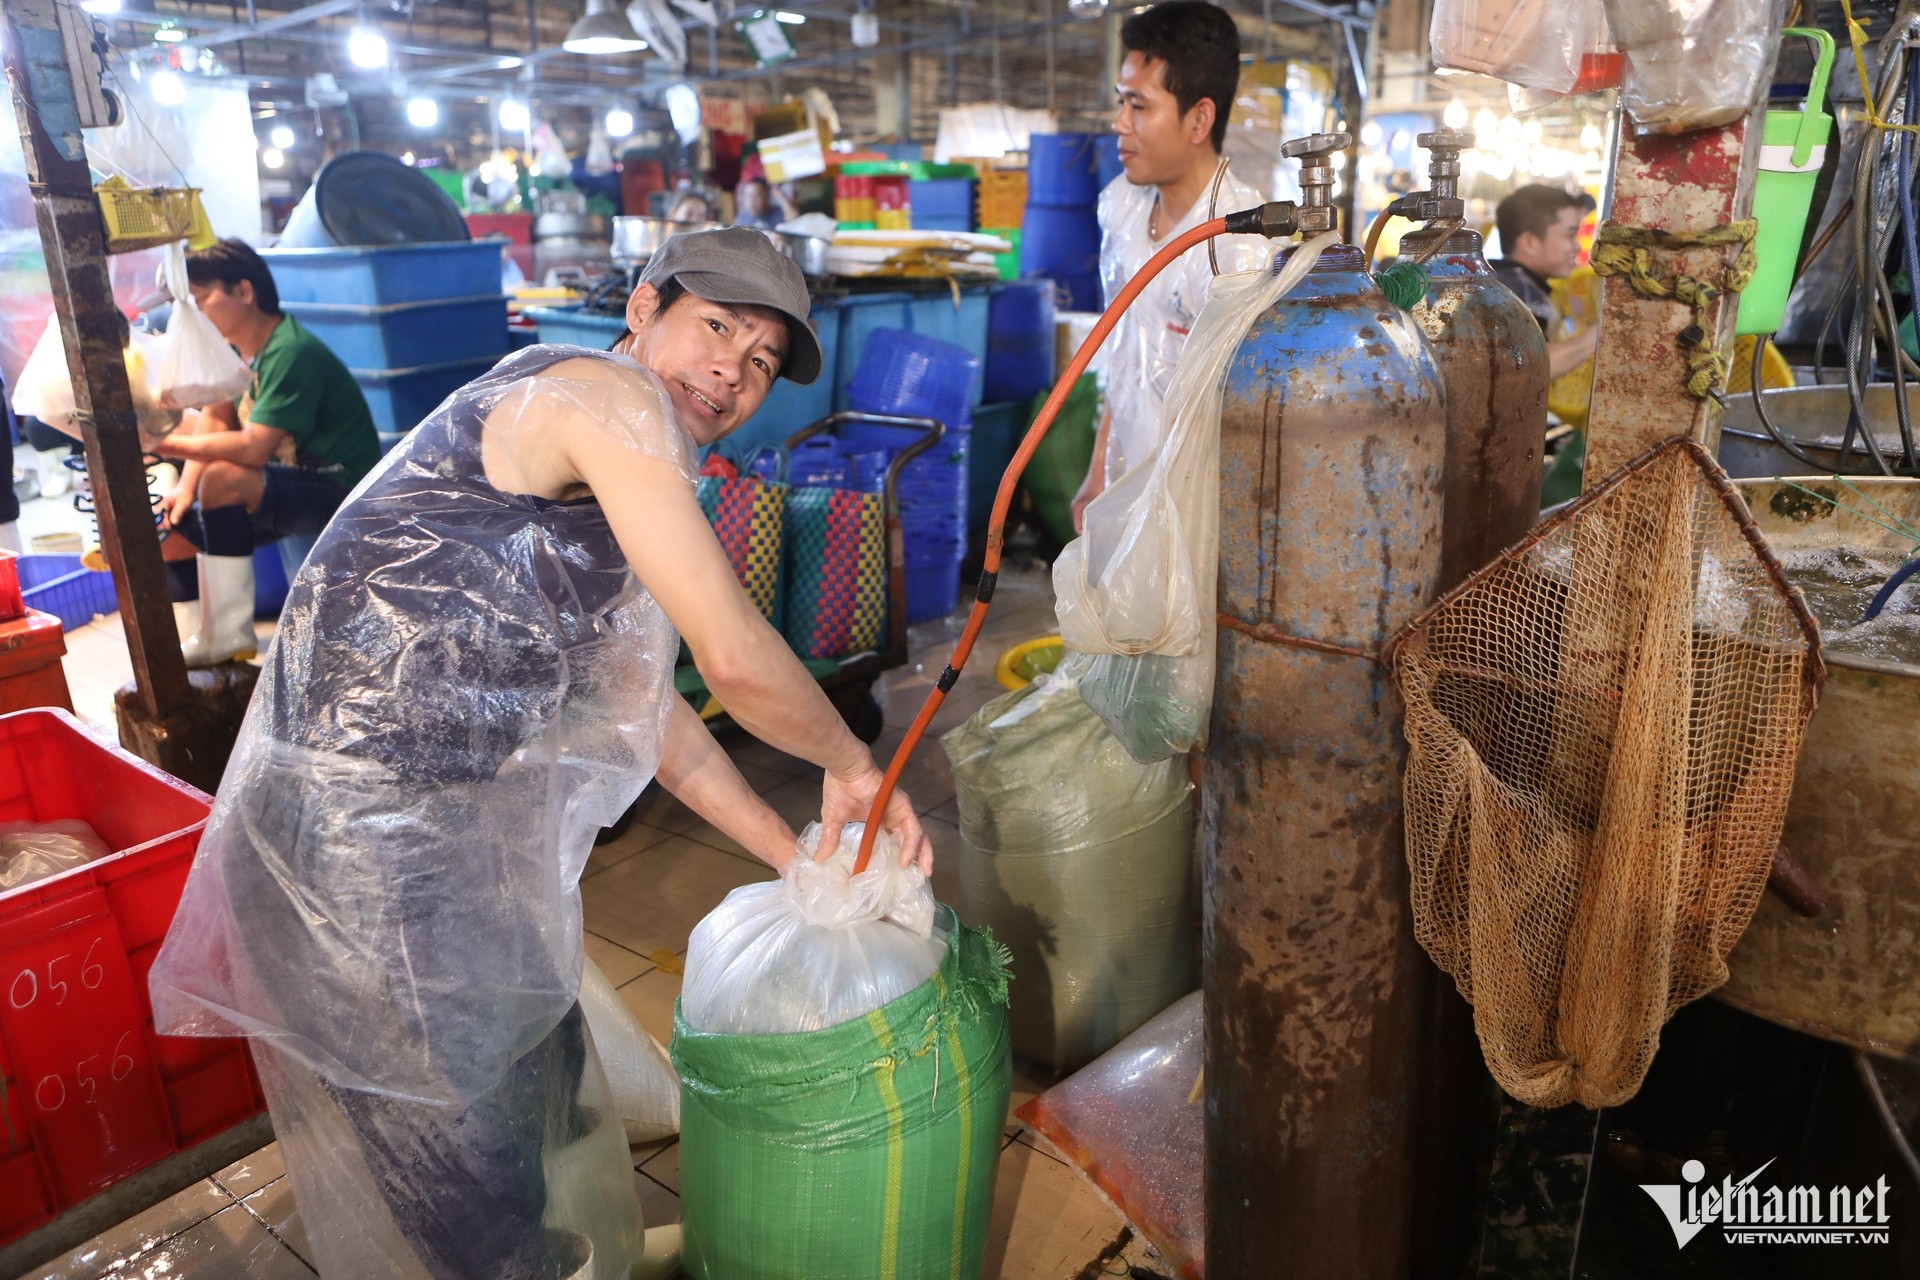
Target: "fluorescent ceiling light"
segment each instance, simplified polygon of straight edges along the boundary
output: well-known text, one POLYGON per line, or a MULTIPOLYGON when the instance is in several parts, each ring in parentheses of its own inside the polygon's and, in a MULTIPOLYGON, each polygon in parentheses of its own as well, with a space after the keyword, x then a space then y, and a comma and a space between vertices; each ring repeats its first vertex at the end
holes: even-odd
POLYGON ((777 11, 775 15, 777 21, 790 25, 804 25, 807 21, 806 15, 790 11, 777 11))
POLYGON ((389 58, 388 41, 378 30, 369 26, 357 25, 349 33, 347 48, 349 59, 357 67, 371 70, 386 66, 389 58))
POLYGON ((160 28, 154 32, 153 37, 154 42, 171 44, 180 43, 186 40, 187 34, 184 30, 176 26, 169 25, 160 28))
POLYGON ((509 98, 501 102, 498 111, 498 120, 501 127, 511 132, 523 132, 530 126, 530 112, 526 104, 518 100, 509 98))
POLYGON ((591 55, 627 53, 644 49, 648 46, 622 12, 606 10, 605 0, 588 0, 585 13, 569 30, 563 42, 563 48, 568 52, 591 55))
POLYGON ((524 60, 516 55, 499 58, 497 65, 498 69, 507 70, 516 69, 524 65, 524 60))
POLYGON ((622 108, 613 108, 607 112, 604 122, 606 131, 611 138, 624 138, 632 134, 636 123, 631 112, 622 108))
POLYGON ((122 0, 81 0, 80 8, 87 13, 100 16, 116 14, 122 11, 122 0))
POLYGON ((424 129, 434 127, 438 122, 440 113, 437 101, 433 98, 421 96, 410 99, 406 107, 408 122, 415 127, 424 129))

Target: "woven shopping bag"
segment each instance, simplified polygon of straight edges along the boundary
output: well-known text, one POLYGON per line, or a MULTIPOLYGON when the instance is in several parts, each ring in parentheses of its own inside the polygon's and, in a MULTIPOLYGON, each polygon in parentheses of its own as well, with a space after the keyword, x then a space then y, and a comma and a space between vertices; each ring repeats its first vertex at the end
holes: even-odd
POLYGON ((778 629, 783 625, 783 551, 785 515, 790 491, 785 481, 788 463, 785 449, 766 445, 737 464, 716 449, 697 480, 696 497, 736 575, 758 610, 778 629), (775 456, 774 479, 754 475, 751 467, 759 455, 770 452, 775 456))
POLYGON ((785 521, 786 594, 783 631, 790 646, 804 658, 838 659, 877 649, 885 642, 887 615, 887 569, 884 494, 820 486, 788 490, 785 521))

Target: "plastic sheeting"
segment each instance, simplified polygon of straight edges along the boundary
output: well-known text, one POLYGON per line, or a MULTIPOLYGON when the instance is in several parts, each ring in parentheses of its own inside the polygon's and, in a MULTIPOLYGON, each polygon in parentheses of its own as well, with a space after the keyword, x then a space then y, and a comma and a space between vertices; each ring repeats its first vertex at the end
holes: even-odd
POLYGON ((1203 996, 1197 991, 1179 1000, 1084 1070, 1021 1107, 1015 1115, 1055 1145, 1087 1175, 1184 1280, 1198 1280, 1204 1273, 1204 1108, 1199 1095, 1204 1048, 1203 996))
POLYGON ((935 900, 919 865, 900 866, 898 836, 882 832, 866 872, 851 875, 865 823, 846 824, 831 856, 819 860, 820 823, 809 823, 781 880, 738 887, 696 926, 689 941, 680 1012, 691 1030, 728 1035, 767 1035, 817 1031, 856 1019, 914 990, 932 975, 946 951, 946 939, 934 931, 935 900))
POLYGON ((1135 762, 1078 696, 1072 681, 1042 674, 1032 685, 996 699, 942 739, 954 771, 961 827, 958 906, 970 921, 989 928, 1011 954, 1017 979, 1009 1017, 1017 1053, 1071 1069, 1102 1052, 1197 982, 1197 903, 1194 895, 1191 787, 1183 758, 1145 765, 1135 762))
MULTIPOLYGON (((1105 466, 1110 483, 1150 455, 1162 437, 1166 396, 1189 329, 1207 301, 1215 274, 1207 245, 1192 248, 1150 282, 1117 323, 1104 347, 1099 367, 1112 421, 1105 466)), ((1101 229, 1100 269, 1104 302, 1110 305, 1150 257, 1178 235, 1210 218, 1257 206, 1263 198, 1228 168, 1215 196, 1212 185, 1174 227, 1162 227, 1158 241, 1148 235, 1158 191, 1154 186, 1134 186, 1123 173, 1099 194, 1098 218, 1101 229)), ((1220 275, 1255 269, 1269 249, 1266 240, 1257 236, 1221 236, 1212 241, 1220 275)))
POLYGON ((1102 491, 1085 509, 1083 535, 1064 548, 1052 567, 1057 617, 1069 655, 1060 670, 1080 680, 1081 694, 1138 761, 1151 762, 1185 752, 1202 743, 1213 697, 1219 529, 1219 423, 1225 374, 1253 322, 1300 282, 1337 235, 1329 231, 1291 251, 1282 266, 1220 277, 1181 351, 1167 398, 1165 438, 1102 491))
MULTIPOLYGON (((677 633, 635 578, 597 503, 547 501, 494 488, 480 454, 483 424, 498 477, 511 486, 523 445, 564 415, 594 426, 608 444, 663 461, 692 487, 694 447, 654 377, 625 356, 540 345, 515 354, 450 397, 367 477, 330 522, 291 588, 252 703, 151 981, 156 1027, 166 1034, 256 1036, 256 1053, 282 1064, 279 1098, 332 1127, 288 1163, 310 1230, 335 1229, 308 1190, 360 1160, 377 1164, 463 1116, 478 1145, 522 1166, 527 1143, 547 1156, 579 1123, 522 1124, 493 1107, 513 1089, 538 1098, 551 1119, 585 1087, 592 1110, 612 1112, 590 1042, 584 1067, 539 1068, 577 1002, 583 953, 578 881, 599 829, 614 822, 653 777, 671 713, 677 633), (345 1133, 327 1113, 327 1105, 377 1117, 345 1133)), ((391 1267, 340 1271, 357 1279, 411 1274, 397 1259, 391 1267)), ((487 1195, 491 1165, 457 1165, 487 1195)), ((424 1190, 400 1180, 376 1184, 404 1197, 424 1190)))
POLYGON ((643 1029, 600 968, 589 959, 584 962, 580 1002, 608 1081, 614 1109, 622 1123, 630 1146, 654 1142, 679 1132, 678 1080, 666 1050, 643 1029))

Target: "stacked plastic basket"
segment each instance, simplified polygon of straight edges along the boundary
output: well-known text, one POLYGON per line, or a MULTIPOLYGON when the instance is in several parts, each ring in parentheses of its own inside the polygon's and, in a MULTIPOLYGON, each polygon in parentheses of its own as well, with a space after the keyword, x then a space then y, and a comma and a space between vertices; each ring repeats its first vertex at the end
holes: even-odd
MULTIPOLYGON (((897 488, 905 545, 908 621, 916 623, 951 613, 958 599, 961 565, 966 553, 969 449, 972 423, 973 386, 979 367, 978 357, 961 346, 904 330, 882 328, 870 337, 848 391, 853 411, 938 419, 946 429, 940 442, 905 465, 897 488)), ((881 452, 890 457, 921 436, 916 430, 854 423, 842 431, 843 446, 857 466, 861 457, 881 452)))

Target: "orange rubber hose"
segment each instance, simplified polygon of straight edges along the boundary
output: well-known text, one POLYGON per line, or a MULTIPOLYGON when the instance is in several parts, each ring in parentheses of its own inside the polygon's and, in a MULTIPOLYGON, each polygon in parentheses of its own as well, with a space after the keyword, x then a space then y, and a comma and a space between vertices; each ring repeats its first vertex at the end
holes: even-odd
POLYGON ((1373 217, 1367 232, 1364 243, 1364 258, 1367 270, 1371 272, 1378 243, 1385 227, 1395 215, 1390 209, 1384 209, 1373 217))
MULTIPOLYGON (((1118 297, 1104 312, 1061 375, 1004 473, 987 527, 982 582, 984 587, 995 579, 1001 562, 1004 523, 1018 482, 1070 392, 1122 314, 1157 275, 1191 247, 1227 231, 1226 218, 1215 218, 1186 231, 1157 252, 1123 287, 1118 297)), ((984 600, 977 594, 965 626, 943 674, 912 723, 885 773, 883 783, 869 812, 854 869, 856 875, 866 870, 885 809, 911 756, 967 660, 983 626, 991 596, 990 588, 984 600)))

